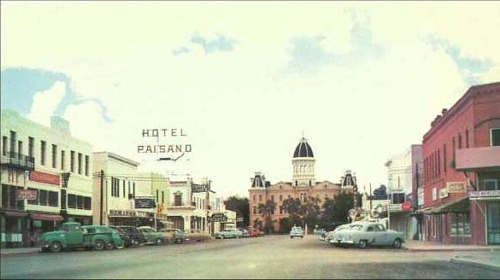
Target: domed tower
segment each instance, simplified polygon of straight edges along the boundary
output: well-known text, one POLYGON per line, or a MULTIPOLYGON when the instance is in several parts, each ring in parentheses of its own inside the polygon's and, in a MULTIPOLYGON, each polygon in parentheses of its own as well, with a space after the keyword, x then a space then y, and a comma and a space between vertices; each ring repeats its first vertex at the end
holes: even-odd
POLYGON ((292 160, 293 169, 292 184, 294 186, 314 186, 316 182, 315 181, 315 160, 312 149, 305 138, 303 137, 295 149, 292 160))

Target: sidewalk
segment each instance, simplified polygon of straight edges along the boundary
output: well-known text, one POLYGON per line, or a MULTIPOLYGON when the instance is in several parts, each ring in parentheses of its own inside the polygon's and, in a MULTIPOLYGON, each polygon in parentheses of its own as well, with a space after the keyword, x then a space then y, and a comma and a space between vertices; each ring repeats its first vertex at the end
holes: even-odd
POLYGON ((419 252, 457 252, 457 254, 450 259, 451 262, 462 263, 471 263, 500 269, 500 245, 483 246, 475 245, 445 245, 433 242, 412 240, 408 240, 403 244, 403 248, 410 251, 419 252))

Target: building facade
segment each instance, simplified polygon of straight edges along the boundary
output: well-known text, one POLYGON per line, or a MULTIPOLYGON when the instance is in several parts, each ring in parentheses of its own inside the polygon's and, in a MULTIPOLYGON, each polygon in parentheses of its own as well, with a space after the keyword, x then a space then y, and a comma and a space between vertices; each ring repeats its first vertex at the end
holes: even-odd
POLYGON ((423 190, 419 198, 420 211, 423 215, 424 239, 447 244, 466 244, 485 245, 500 244, 500 106, 500 82, 495 83, 473 86, 448 110, 444 109, 433 121, 430 129, 423 137, 422 149, 424 166, 423 175, 423 190))
POLYGON ((93 224, 92 209, 94 201, 92 195, 92 148, 91 144, 71 136, 68 122, 61 118, 55 116, 51 118, 51 126, 47 127, 31 121, 10 110, 1 110, 1 132, 2 136, 1 155, 1 182, 2 186, 1 199, 1 247, 38 246, 38 236, 43 232, 54 230, 64 221, 77 221, 83 224, 93 224))
POLYGON ((389 210, 388 216, 391 229, 397 230, 405 233, 407 239, 417 239, 420 231, 419 218, 413 211, 416 206, 417 193, 416 191, 423 171, 422 150, 422 145, 418 144, 413 144, 406 151, 398 155, 391 157, 386 163, 388 178, 388 198, 390 202, 387 207, 389 210), (406 205, 411 207, 404 207, 406 205))
POLYGON ((114 153, 110 152, 94 152, 92 155, 94 160, 93 171, 94 175, 93 190, 93 196, 95 203, 93 209, 94 224, 107 225, 122 225, 141 226, 145 225, 155 227, 155 217, 156 209, 155 198, 152 193, 150 176, 140 176, 138 169, 139 163, 114 153))
POLYGON ((251 185, 249 189, 249 212, 250 226, 262 230, 264 225, 263 215, 259 213, 259 205, 264 204, 268 201, 274 202, 276 206, 274 211, 270 214, 275 230, 279 231, 279 221, 290 216, 284 208, 283 203, 286 199, 294 198, 298 198, 303 201, 311 197, 318 198, 321 204, 326 198, 332 199, 342 191, 353 193, 353 187, 342 189, 340 184, 331 182, 326 180, 322 181, 316 181, 315 172, 315 158, 311 147, 305 138, 302 138, 294 151, 292 159, 292 172, 291 181, 282 181, 272 184, 266 180, 265 175, 259 172, 255 172, 254 176, 251 180, 251 185))

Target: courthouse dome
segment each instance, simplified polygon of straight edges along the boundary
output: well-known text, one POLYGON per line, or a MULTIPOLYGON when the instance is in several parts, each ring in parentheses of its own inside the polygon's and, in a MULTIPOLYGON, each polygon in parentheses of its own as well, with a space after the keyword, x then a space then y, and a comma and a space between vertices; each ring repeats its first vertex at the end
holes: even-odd
POLYGON ((296 148, 293 155, 293 158, 306 157, 314 158, 312 157, 314 157, 312 149, 305 138, 302 138, 296 148))

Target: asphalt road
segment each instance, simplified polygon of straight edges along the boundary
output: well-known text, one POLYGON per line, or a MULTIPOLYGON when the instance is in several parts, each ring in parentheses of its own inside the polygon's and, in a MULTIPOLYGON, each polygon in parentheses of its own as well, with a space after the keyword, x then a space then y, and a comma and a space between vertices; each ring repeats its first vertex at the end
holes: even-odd
POLYGON ((307 236, 303 239, 291 239, 287 236, 266 236, 257 238, 214 240, 210 242, 160 246, 149 246, 141 248, 95 252, 91 251, 76 251, 57 253, 45 253, 4 257, 1 261, 1 279, 57 279, 61 278, 109 279, 135 278, 187 279, 244 279, 254 278, 261 279, 278 278, 287 279, 322 278, 381 279, 451 279, 500 279, 500 270, 469 264, 449 262, 455 252, 415 252, 385 248, 358 249, 354 248, 348 249, 336 248, 321 242, 314 236, 307 236))

